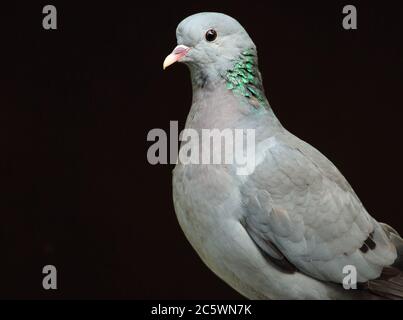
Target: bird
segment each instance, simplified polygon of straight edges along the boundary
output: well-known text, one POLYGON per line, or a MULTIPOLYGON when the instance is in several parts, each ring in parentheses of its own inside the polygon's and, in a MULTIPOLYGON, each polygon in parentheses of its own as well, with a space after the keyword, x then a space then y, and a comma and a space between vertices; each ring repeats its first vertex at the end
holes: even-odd
MULTIPOLYGON (((377 221, 370 215, 346 179, 331 161, 311 145, 292 134, 280 123, 266 97, 258 65, 257 48, 244 27, 235 19, 225 14, 216 12, 200 12, 187 17, 178 24, 176 31, 177 46, 163 61, 163 69, 177 62, 184 63, 190 71, 192 90, 192 103, 184 128, 200 132, 205 129, 233 130, 253 129, 255 134, 255 169, 246 175, 236 174, 237 163, 187 163, 178 159, 172 175, 173 204, 179 224, 189 242, 206 266, 221 279, 247 299, 283 299, 354 300, 403 299, 403 239, 391 226, 377 221), (346 284, 346 266, 355 269, 355 283, 346 284)), ((202 146, 200 153, 208 151, 202 146)))

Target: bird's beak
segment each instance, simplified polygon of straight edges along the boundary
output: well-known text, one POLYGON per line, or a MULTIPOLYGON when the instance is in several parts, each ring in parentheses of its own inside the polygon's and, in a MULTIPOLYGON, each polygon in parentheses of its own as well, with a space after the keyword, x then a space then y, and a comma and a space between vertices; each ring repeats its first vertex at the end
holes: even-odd
POLYGON ((164 70, 169 66, 178 61, 185 56, 189 52, 190 48, 184 45, 178 45, 172 52, 172 53, 168 55, 165 59, 163 63, 163 68, 164 70))

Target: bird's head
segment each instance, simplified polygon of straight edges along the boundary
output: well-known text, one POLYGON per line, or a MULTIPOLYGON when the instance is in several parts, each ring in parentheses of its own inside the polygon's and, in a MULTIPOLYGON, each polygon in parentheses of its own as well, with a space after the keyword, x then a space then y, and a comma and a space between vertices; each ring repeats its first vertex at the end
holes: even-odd
POLYGON ((255 51, 255 45, 245 30, 238 21, 224 14, 209 12, 192 15, 183 20, 178 26, 176 31, 177 45, 173 51, 166 58, 163 64, 164 69, 178 61, 184 63, 189 66, 191 70, 201 71, 207 77, 222 74, 228 69, 232 67, 234 61, 237 60, 242 53, 248 50, 255 51))

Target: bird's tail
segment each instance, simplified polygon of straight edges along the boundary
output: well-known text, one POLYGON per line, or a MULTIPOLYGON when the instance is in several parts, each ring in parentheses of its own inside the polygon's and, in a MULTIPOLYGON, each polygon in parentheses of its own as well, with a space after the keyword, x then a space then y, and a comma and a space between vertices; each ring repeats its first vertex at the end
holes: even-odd
POLYGON ((390 240, 395 246, 397 251, 397 257, 393 265, 385 268, 382 273, 381 277, 375 280, 372 280, 367 283, 368 289, 371 293, 385 299, 389 299, 398 300, 403 299, 403 240, 396 230, 384 223, 380 223, 383 229, 390 240))
POLYGON ((381 223, 380 224, 388 237, 395 246, 397 251, 397 258, 394 263, 393 266, 399 270, 403 273, 403 240, 396 230, 387 224, 381 223))

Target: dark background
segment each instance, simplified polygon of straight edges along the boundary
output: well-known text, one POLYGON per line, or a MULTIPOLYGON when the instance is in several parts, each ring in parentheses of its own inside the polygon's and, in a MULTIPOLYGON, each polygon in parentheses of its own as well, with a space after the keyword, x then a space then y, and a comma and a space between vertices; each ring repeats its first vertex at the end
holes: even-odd
POLYGON ((131 299, 222 298, 242 298, 206 268, 186 240, 176 220, 171 198, 171 165, 149 165, 145 156, 150 143, 145 140, 151 128, 169 129, 169 120, 178 120, 182 129, 191 103, 190 79, 186 67, 178 64, 162 72, 162 60, 176 45, 175 26, 188 15, 202 11, 217 11, 229 14, 240 21, 254 40, 259 50, 260 67, 269 101, 284 126, 319 149, 335 163, 349 181, 368 210, 376 219, 387 222, 403 234, 402 191, 403 172, 402 127, 403 50, 402 45, 402 7, 383 1, 334 1, 286 3, 282 1, 200 1, 196 4, 189 1, 142 2, 33 2, 11 6, 1 6, 0 156, 0 298, 127 298, 131 299), (58 291, 45 291, 42 287, 42 266, 54 264, 58 271, 58 291), (342 7, 354 3, 358 11, 358 30, 347 31, 342 28, 342 7), (42 25, 42 7, 47 4, 54 4, 58 11, 58 30, 43 30, 42 25))

